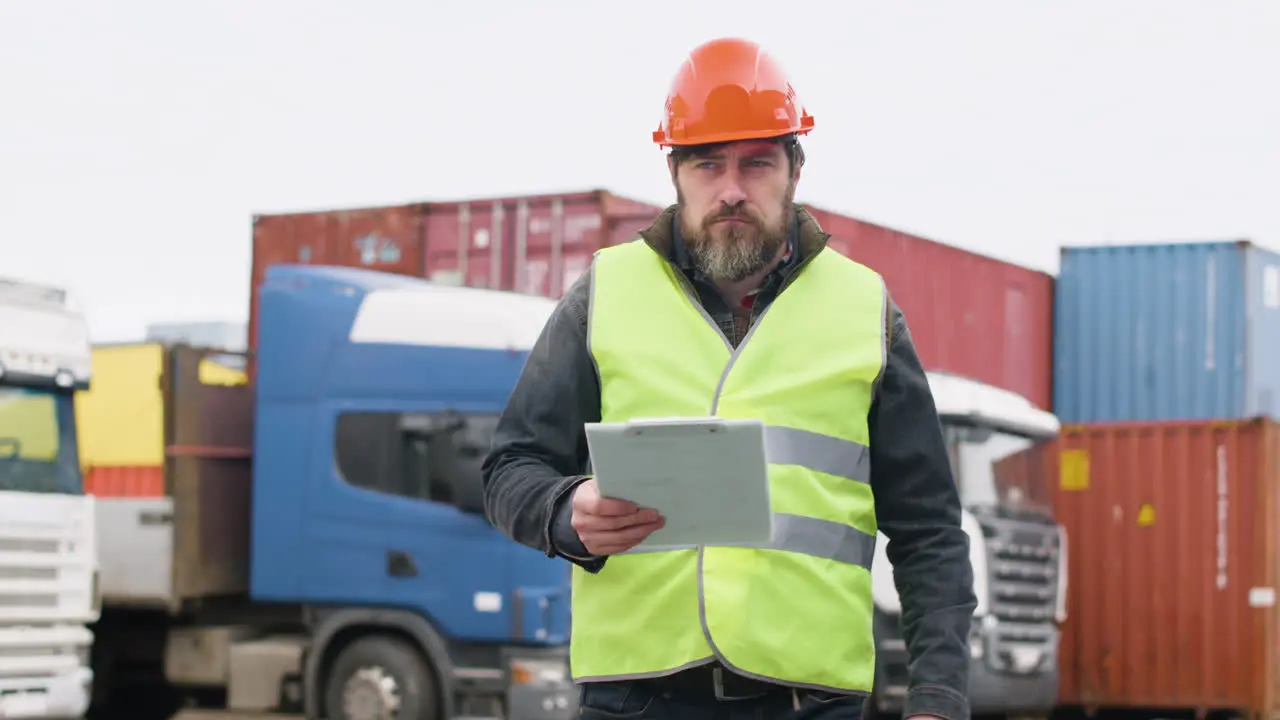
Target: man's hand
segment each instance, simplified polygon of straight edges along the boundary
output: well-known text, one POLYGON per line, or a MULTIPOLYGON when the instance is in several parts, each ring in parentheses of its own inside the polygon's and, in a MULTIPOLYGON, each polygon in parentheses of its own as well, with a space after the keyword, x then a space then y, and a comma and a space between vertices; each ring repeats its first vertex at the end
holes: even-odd
POLYGON ((600 497, 595 478, 591 478, 578 486, 574 491, 571 503, 572 510, 571 523, 587 550, 593 554, 602 556, 621 553, 634 547, 663 525, 665 521, 656 510, 640 508, 633 503, 620 499, 600 497))

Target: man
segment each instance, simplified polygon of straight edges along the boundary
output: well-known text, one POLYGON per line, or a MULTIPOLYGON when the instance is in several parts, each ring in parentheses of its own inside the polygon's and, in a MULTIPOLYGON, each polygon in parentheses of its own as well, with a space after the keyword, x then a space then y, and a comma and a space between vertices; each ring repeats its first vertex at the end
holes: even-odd
POLYGON ((777 64, 756 45, 726 38, 696 48, 675 77, 655 143, 671 149, 667 164, 678 199, 635 241, 604 250, 558 305, 532 351, 500 423, 484 467, 487 515, 514 540, 573 562, 571 663, 585 718, 859 718, 875 677, 869 566, 877 527, 888 537, 911 664, 906 717, 967 718, 968 630, 976 603, 959 501, 930 390, 906 326, 877 273, 825 248, 828 236, 793 199, 805 158, 797 138, 814 127, 777 64), (766 422, 776 534, 769 547, 684 549, 625 554, 664 523, 656 512, 600 495, 589 468, 583 423, 647 416, 759 417, 766 422))

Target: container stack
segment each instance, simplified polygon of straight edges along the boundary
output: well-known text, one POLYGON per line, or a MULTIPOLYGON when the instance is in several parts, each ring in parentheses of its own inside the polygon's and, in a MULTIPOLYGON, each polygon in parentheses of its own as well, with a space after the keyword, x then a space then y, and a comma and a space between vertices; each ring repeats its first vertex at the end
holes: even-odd
POLYGON ((1245 242, 1064 248, 1055 301, 1054 408, 1065 428, 1059 440, 1005 461, 997 470, 1001 492, 1048 506, 1069 535, 1069 598, 1061 649, 1060 705, 1091 708, 1229 711, 1260 718, 1280 709, 1280 622, 1275 592, 1280 585, 1280 311, 1280 256, 1245 242))
POLYGON ((1056 294, 1055 410, 1064 424, 1079 423, 1233 419, 1280 414, 1280 255, 1245 242, 1064 248, 1056 294))

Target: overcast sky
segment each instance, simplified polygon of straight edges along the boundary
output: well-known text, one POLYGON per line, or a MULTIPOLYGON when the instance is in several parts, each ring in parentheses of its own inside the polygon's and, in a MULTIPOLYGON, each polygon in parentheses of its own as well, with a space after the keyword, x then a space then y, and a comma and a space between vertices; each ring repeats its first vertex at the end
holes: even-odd
POLYGON ((447 2, 294 0, 0 0, 0 275, 59 283, 81 294, 97 340, 135 339, 149 321, 246 318, 252 213, 601 187, 659 204, 672 199, 661 154, 650 141, 672 75, 691 47, 714 36, 741 35, 765 44, 789 70, 801 99, 816 119, 799 199, 1054 273, 1059 244, 1246 238, 1280 248, 1280 0, 1082 0, 851 2, 690 1, 594 2, 572 0, 447 2))

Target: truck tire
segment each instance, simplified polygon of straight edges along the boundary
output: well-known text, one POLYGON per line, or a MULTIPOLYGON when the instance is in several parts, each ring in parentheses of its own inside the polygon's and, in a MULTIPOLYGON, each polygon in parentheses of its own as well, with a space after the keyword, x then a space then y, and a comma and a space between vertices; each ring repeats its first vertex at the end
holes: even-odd
POLYGON ((357 639, 342 649, 329 668, 324 687, 325 708, 327 720, 440 720, 437 684, 433 672, 417 649, 407 641, 390 635, 375 635, 357 639))

